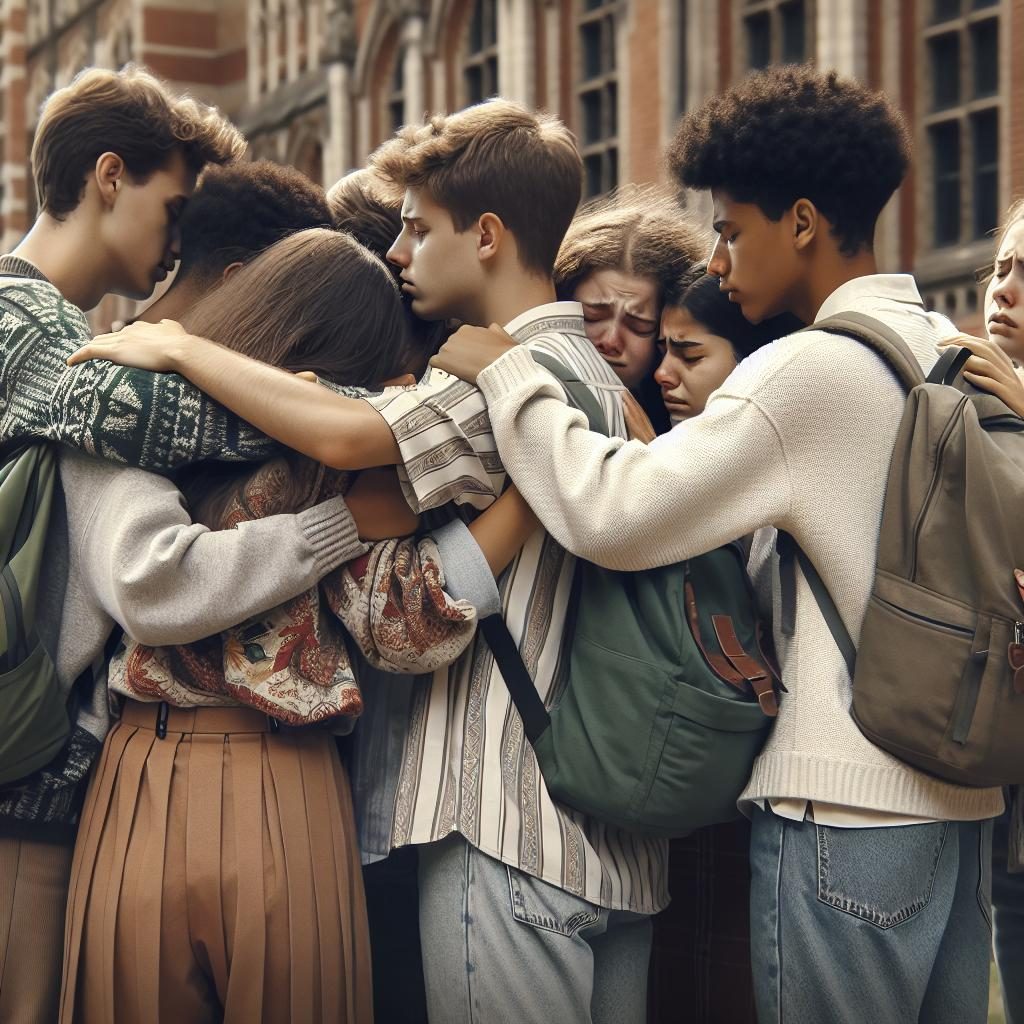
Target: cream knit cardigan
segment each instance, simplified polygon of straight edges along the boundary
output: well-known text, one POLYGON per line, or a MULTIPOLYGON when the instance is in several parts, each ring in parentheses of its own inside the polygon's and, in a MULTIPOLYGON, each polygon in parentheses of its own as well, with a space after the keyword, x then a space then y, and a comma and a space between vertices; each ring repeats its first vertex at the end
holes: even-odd
MULTIPOLYGON (((478 377, 503 462, 547 530, 572 553, 614 569, 636 570, 686 559, 768 525, 790 532, 818 568, 856 642, 872 584, 885 481, 905 398, 900 386, 878 356, 852 339, 809 330, 780 340, 746 358, 709 401, 703 414, 676 427, 656 449, 588 432, 583 415, 567 406, 561 388, 520 348, 505 354, 478 377)), ((972 821, 1001 813, 1002 792, 949 785, 910 767, 874 746, 860 733, 849 713, 852 686, 844 664, 803 577, 798 575, 795 635, 787 639, 774 630, 787 692, 770 739, 755 765, 742 801, 794 798, 926 818, 972 821)), ((956 332, 948 320, 925 312, 912 277, 902 275, 875 275, 846 282, 825 301, 816 320, 850 309, 880 318, 900 333, 926 369, 935 361, 937 340, 956 332)), ((772 601, 779 622, 778 561, 772 568, 772 601)))

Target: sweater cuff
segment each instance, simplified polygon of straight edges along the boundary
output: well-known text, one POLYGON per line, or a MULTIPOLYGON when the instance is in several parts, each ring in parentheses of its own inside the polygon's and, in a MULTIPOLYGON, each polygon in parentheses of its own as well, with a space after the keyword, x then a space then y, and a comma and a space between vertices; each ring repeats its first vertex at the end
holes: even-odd
POLYGON ((478 374, 477 386, 489 403, 508 396, 525 385, 552 384, 552 378, 538 364, 524 345, 519 345, 505 353, 478 374))
POLYGON ((296 514, 296 519, 305 539, 312 547, 319 579, 339 566, 360 556, 370 547, 359 539, 356 524, 343 498, 338 495, 296 514))
POLYGON ((466 601, 476 607, 478 618, 501 613, 501 602, 495 579, 482 551, 465 524, 460 520, 454 520, 431 532, 439 552, 444 579, 444 589, 453 599, 466 601))

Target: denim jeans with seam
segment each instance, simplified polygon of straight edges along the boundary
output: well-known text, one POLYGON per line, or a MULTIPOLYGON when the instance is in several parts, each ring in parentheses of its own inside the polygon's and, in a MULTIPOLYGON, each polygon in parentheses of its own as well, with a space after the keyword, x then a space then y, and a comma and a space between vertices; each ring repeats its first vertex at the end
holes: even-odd
POLYGON ((995 957, 999 970, 1006 1024, 1024 1024, 1024 872, 1009 872, 1007 864, 1009 835, 1009 810, 995 821, 993 848, 993 871, 992 884, 995 957))
POLYGON ((751 917, 754 984, 760 1024, 863 1024, 985 1024, 987 1013, 991 924, 991 822, 943 822, 876 828, 839 828, 788 819, 756 808, 752 823, 751 865, 752 869, 751 917))
POLYGON ((647 977, 651 943, 650 916, 602 908, 483 854, 458 834, 419 848, 420 924, 429 1020, 435 1024, 641 1024, 645 1021, 647 977))

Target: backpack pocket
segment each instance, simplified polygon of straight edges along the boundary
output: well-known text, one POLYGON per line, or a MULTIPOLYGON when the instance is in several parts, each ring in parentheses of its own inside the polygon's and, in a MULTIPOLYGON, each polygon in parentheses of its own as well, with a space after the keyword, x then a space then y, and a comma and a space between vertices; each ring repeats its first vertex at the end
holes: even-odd
MULTIPOLYGON (((958 784, 981 786, 994 784, 971 769, 968 750, 979 710, 991 703, 985 693, 994 681, 990 655, 993 622, 962 603, 880 571, 864 619, 853 687, 852 715, 863 732, 872 742, 912 765, 958 784)), ((1001 646, 1004 663, 1007 640, 1001 646)))
POLYGON ((0 735, 0 784, 6 784, 25 777, 50 762, 59 752, 70 734, 71 728, 66 707, 52 663, 41 643, 37 643, 26 659, 14 668, 0 675, 0 720, 4 725, 0 735))
POLYGON ((679 835, 698 828, 735 819, 739 816, 736 801, 749 779, 754 761, 764 745, 766 734, 773 720, 764 714, 759 704, 722 697, 677 680, 671 698, 671 714, 654 770, 649 773, 650 783, 645 793, 638 793, 632 813, 650 829, 656 829, 667 835, 679 835))

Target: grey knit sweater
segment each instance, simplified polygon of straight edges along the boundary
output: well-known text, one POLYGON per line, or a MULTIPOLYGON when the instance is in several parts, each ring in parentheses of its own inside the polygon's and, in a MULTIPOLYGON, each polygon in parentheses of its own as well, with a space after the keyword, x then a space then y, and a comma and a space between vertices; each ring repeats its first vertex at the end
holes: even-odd
MULTIPOLYGON (((215 633, 298 595, 335 567, 365 551, 344 501, 336 497, 295 515, 280 515, 241 524, 236 529, 216 532, 192 522, 179 491, 168 479, 136 469, 125 469, 65 448, 60 451, 60 484, 47 538, 47 565, 43 577, 38 618, 40 635, 66 693, 89 666, 102 667, 104 645, 117 623, 133 638, 150 645, 189 643, 215 633)), ((21 786, 0 792, 0 835, 14 833, 59 840, 73 838, 87 773, 109 725, 105 685, 86 687, 72 740, 56 760, 21 786)))
MULTIPOLYGON (((60 481, 48 537, 37 626, 66 693, 90 665, 97 668, 116 619, 133 636, 148 643, 186 643, 218 631, 303 592, 329 570, 364 551, 343 501, 336 499, 298 515, 269 518, 217 535, 191 523, 178 490, 166 479, 97 461, 70 449, 98 454, 113 462, 162 470, 206 458, 260 459, 273 451, 273 444, 176 375, 159 375, 98 362, 68 369, 65 360, 91 334, 83 313, 26 261, 0 256, 0 442, 29 437, 62 442, 60 481)), ((107 727, 105 686, 80 687, 88 699, 79 707, 73 736, 55 761, 17 785, 0 789, 0 834, 72 840, 89 771, 107 727)))

